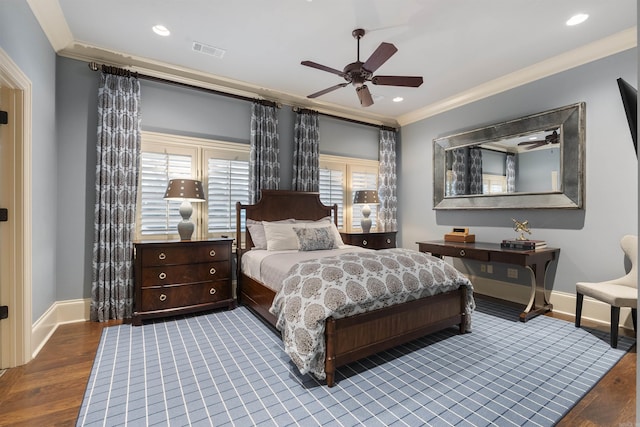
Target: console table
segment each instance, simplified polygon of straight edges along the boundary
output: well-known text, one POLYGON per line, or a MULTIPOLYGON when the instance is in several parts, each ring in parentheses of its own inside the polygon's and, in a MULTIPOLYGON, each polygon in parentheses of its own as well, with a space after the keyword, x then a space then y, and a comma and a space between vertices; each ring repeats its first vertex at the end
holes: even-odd
POLYGON ((427 252, 439 258, 445 256, 491 263, 495 262, 521 266, 526 268, 532 273, 533 277, 529 302, 523 312, 518 317, 523 323, 535 316, 552 310, 553 306, 548 302, 546 294, 546 273, 551 262, 558 260, 560 249, 547 247, 534 250, 502 249, 498 243, 486 243, 480 242, 472 243, 446 242, 442 240, 435 241, 417 242, 420 252, 427 252))

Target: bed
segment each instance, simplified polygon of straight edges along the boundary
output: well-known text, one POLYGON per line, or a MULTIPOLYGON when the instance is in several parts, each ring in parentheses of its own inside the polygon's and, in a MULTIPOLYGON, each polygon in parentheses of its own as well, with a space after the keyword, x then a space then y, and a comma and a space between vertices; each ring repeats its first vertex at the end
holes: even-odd
MULTIPOLYGON (((323 335, 322 344, 322 375, 314 374, 319 378, 325 377, 328 387, 334 386, 336 368, 431 333, 454 326, 463 334, 470 328, 470 313, 473 309, 472 287, 469 281, 449 265, 433 258, 442 265, 437 266, 446 270, 447 276, 460 275, 455 277, 455 284, 448 282, 449 289, 432 295, 409 298, 406 302, 351 315, 327 317, 322 326, 323 335)), ((237 290, 238 302, 246 306, 275 329, 282 329, 282 316, 276 316, 271 310, 282 297, 277 291, 287 279, 280 283, 265 283, 253 273, 244 270, 250 255, 269 252, 256 250, 253 234, 259 248, 263 248, 262 237, 258 238, 252 225, 262 223, 271 230, 276 227, 270 223, 283 222, 317 222, 329 219, 336 225, 337 206, 326 206, 321 203, 318 193, 276 190, 262 190, 259 203, 246 205, 238 202, 236 206, 237 256, 237 290), (244 227, 241 220, 243 213, 246 219, 244 227), (244 235, 244 245, 240 242, 244 235)), ((431 257, 416 251, 387 249, 380 251, 353 248, 354 253, 348 253, 349 257, 370 257, 382 256, 387 250, 389 256, 431 257), (368 253, 358 255, 360 250, 368 253)), ((321 262, 337 262, 342 255, 338 255, 333 258, 323 258, 321 262)), ((309 260, 294 264, 298 266, 314 260, 309 260)), ((312 252, 307 252, 307 260, 312 252)))

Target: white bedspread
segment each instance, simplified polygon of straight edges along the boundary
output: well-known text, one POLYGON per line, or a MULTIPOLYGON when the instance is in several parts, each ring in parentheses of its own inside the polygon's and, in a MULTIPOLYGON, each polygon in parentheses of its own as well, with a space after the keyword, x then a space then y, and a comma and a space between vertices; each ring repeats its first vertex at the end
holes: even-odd
POLYGON ((310 372, 320 379, 327 377, 324 370, 325 349, 324 332, 327 317, 341 318, 437 294, 455 290, 461 287, 467 287, 466 317, 467 327, 471 328, 470 315, 475 306, 471 283, 464 275, 441 259, 414 250, 397 248, 375 251, 355 252, 324 258, 299 262, 293 266, 276 296, 269 311, 277 317, 277 328, 282 332, 285 350, 302 374, 310 372))
POLYGON ((370 251, 372 249, 365 249, 360 247, 348 245, 341 245, 338 249, 311 251, 285 250, 281 251, 272 251, 257 249, 253 249, 243 254, 242 261, 242 272, 248 276, 260 282, 266 286, 277 292, 281 287, 284 279, 292 266, 299 262, 314 259, 339 255, 344 253, 370 251))

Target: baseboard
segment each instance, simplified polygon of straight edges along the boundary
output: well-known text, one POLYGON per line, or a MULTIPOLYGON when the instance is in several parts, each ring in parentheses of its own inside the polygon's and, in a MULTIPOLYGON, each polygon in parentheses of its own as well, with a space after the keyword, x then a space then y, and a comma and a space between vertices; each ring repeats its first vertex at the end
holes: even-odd
MULTIPOLYGON (((509 301, 520 303, 526 306, 529 300, 530 290, 528 286, 519 285, 512 283, 494 280, 483 277, 470 275, 469 278, 472 282, 476 292, 485 295, 509 301)), ((583 301, 582 319, 592 321, 604 325, 610 326, 610 305, 587 297, 583 301)), ((575 313, 576 295, 564 292, 556 291, 551 291, 549 297, 549 301, 553 306, 553 311, 575 317, 575 313)), ((628 308, 621 308, 620 317, 620 326, 626 329, 633 331, 633 325, 631 315, 631 310, 628 308)))
POLYGON ((89 320, 90 299, 78 299, 76 300, 71 300, 56 302, 32 325, 31 338, 31 357, 35 358, 36 356, 51 336, 56 330, 59 325, 70 323, 80 322, 89 320))

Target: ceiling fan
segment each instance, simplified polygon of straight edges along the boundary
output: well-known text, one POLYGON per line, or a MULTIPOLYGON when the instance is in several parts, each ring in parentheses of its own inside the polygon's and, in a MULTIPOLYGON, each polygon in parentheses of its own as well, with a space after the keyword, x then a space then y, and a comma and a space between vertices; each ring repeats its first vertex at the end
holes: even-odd
POLYGON ((525 149, 530 150, 549 144, 559 144, 559 135, 557 131, 553 129, 553 132, 545 136, 544 140, 534 140, 526 141, 518 143, 519 146, 527 146, 525 149))
POLYGON ((376 85, 419 87, 423 82, 423 78, 415 76, 373 76, 373 73, 393 55, 397 52, 397 48, 393 44, 382 42, 369 58, 364 63, 360 61, 360 40, 365 34, 365 29, 357 29, 352 32, 353 37, 357 39, 357 60, 345 66, 342 71, 310 61, 302 61, 301 64, 307 66, 339 75, 344 78, 346 82, 335 85, 307 96, 309 98, 315 98, 351 84, 356 88, 356 91, 362 107, 368 107, 374 103, 370 92, 365 83, 369 81, 376 85))

